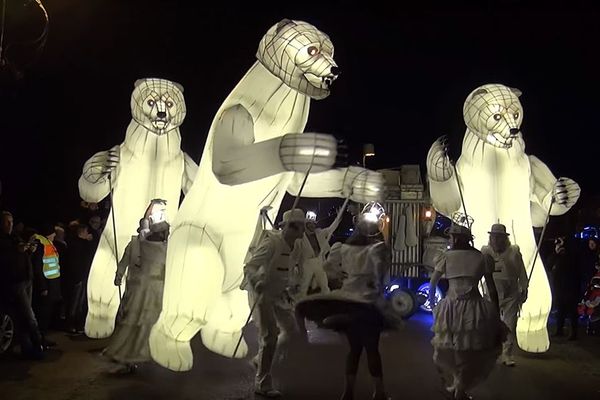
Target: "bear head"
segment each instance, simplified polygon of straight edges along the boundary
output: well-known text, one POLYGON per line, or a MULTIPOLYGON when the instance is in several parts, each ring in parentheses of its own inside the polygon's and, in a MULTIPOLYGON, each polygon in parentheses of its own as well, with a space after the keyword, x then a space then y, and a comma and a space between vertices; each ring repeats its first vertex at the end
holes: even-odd
POLYGON ((518 97, 522 94, 518 89, 510 88, 501 84, 486 84, 471 92, 464 103, 463 112, 464 121, 470 130, 486 143, 498 148, 511 148, 514 140, 520 137, 520 128, 523 118, 523 109, 518 97))
POLYGON ((167 80, 155 78, 148 78, 135 81, 134 90, 131 97, 131 106, 132 116, 135 121, 157 135, 161 135, 165 134, 181 125, 186 115, 186 108, 183 96, 183 87, 176 83, 167 80))
POLYGON ((340 73, 333 57, 334 47, 328 36, 313 26, 305 22, 284 19, 269 29, 260 42, 256 57, 261 64, 290 87, 314 99, 321 99, 327 97, 330 92, 330 86, 340 73))

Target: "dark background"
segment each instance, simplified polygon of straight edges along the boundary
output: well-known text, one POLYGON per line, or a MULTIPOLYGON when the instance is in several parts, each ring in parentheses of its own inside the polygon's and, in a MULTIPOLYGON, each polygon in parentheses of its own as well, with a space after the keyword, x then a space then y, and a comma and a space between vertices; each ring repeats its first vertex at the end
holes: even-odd
MULTIPOLYGON (((130 118, 129 100, 135 79, 155 76, 181 82, 189 112, 181 128, 184 150, 198 161, 212 118, 226 96, 254 61, 258 41, 270 26, 285 17, 309 21, 329 35, 335 45, 335 58, 342 71, 329 99, 313 102, 307 130, 332 133, 349 141, 352 161, 359 161, 363 142, 374 142, 377 156, 368 160, 371 168, 394 167, 402 164, 423 163, 430 144, 440 135, 449 134, 454 156, 458 156, 464 128, 462 105, 467 94, 480 84, 498 82, 521 89, 524 114, 523 130, 529 152, 546 162, 557 176, 570 176, 579 182, 586 194, 597 194, 596 175, 600 84, 598 58, 600 38, 600 15, 591 2, 571 1, 562 7, 512 0, 465 3, 449 2, 388 5, 384 2, 286 2, 281 6, 228 2, 145 0, 43 0, 51 21, 46 47, 36 59, 25 51, 12 50, 16 65, 23 64, 21 79, 5 67, 0 74, 0 178, 3 188, 1 205, 29 223, 71 219, 79 203, 77 182, 84 161, 97 151, 122 143, 130 118)), ((24 0, 7 0, 6 42, 35 37, 43 25, 39 11, 23 7, 24 0)))

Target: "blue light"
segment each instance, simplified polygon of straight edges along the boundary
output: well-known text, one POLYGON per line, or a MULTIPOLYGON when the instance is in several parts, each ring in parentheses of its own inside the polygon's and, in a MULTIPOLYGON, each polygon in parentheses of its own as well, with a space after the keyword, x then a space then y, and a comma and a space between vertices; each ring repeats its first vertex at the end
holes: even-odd
MULTIPOLYGON (((426 300, 420 307, 423 310, 427 312, 432 312, 432 308, 429 299, 429 283, 424 283, 418 288, 417 293, 420 296, 424 296, 426 300)), ((436 286, 435 294, 436 304, 443 298, 442 292, 438 286, 436 286)))
POLYGON ((593 238, 598 239, 600 236, 600 229, 596 226, 585 226, 582 231, 579 232, 575 234, 575 238, 582 239, 589 239, 593 238))

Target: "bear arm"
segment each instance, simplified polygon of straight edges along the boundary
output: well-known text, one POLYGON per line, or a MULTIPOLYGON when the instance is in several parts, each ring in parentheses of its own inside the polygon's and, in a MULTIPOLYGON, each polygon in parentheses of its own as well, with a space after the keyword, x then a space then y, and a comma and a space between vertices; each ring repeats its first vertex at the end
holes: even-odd
POLYGON ((82 174, 78 181, 78 187, 80 196, 84 201, 92 203, 97 203, 104 199, 110 193, 110 185, 106 176, 97 180, 93 180, 86 178, 86 174, 89 175, 91 170, 96 170, 100 171, 102 167, 94 165, 96 157, 103 152, 99 152, 87 160, 83 168, 82 174))
MULTIPOLYGON (((347 168, 338 168, 316 173, 311 173, 306 181, 306 182, 301 194, 304 197, 309 197, 313 198, 318 197, 344 197, 343 190, 347 168)), ((287 188, 287 191, 290 195, 297 196, 299 192, 306 175, 305 173, 295 173, 287 188)))
POLYGON ((253 118, 242 105, 235 105, 223 111, 217 121, 213 132, 212 153, 212 170, 219 182, 228 185, 238 185, 254 181, 284 172, 285 169, 280 159, 279 152, 282 136, 260 142, 255 142, 253 118))
MULTIPOLYGON (((557 179, 546 165, 536 157, 531 155, 529 157, 531 176, 530 183, 531 191, 530 196, 531 202, 535 204, 543 210, 543 215, 546 215, 550 206, 554 189, 557 179)), ((567 212, 570 208, 554 203, 552 207, 551 215, 555 216, 562 215, 567 212)), ((538 215, 540 210, 536 208, 535 213, 538 215)), ((539 216, 538 219, 537 224, 539 227, 539 216)), ((542 223, 545 223, 545 219, 542 223)))
POLYGON ((453 176, 451 179, 444 181, 436 181, 428 178, 431 199, 434 206, 437 211, 446 216, 451 218, 454 213, 461 210, 461 204, 460 193, 458 188, 457 181, 453 176))
POLYGON ((198 166, 194 161, 188 154, 184 152, 184 171, 182 177, 182 185, 181 185, 184 195, 187 194, 193 183, 197 174, 198 166))

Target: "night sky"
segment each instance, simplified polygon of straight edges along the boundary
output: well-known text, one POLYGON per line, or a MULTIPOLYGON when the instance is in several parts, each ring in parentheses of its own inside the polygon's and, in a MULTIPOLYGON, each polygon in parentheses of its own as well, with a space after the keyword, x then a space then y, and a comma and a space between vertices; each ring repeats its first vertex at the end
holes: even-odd
MULTIPOLYGON (((378 2, 286 2, 285 6, 269 8, 246 1, 244 7, 225 0, 210 6, 197 1, 182 2, 161 0, 43 0, 51 19, 47 44, 36 62, 24 70, 24 78, 16 80, 5 70, 1 72, 0 109, 2 208, 12 210, 18 218, 31 222, 72 219, 79 201, 77 183, 84 161, 94 153, 121 143, 131 117, 129 100, 135 79, 160 76, 183 84, 188 113, 181 129, 184 150, 198 162, 212 118, 224 99, 254 61, 258 42, 268 28, 284 17, 308 21, 329 35, 335 47, 335 58, 342 71, 329 98, 312 102, 307 131, 327 132, 349 141, 353 161, 359 161, 362 143, 374 142, 377 156, 369 160, 369 167, 380 168, 423 162, 430 144, 440 135, 449 134, 453 155, 458 156, 463 133, 462 105, 469 92, 481 84, 498 82, 521 89, 524 112, 523 130, 528 151, 546 162, 557 176, 568 176, 578 181, 587 194, 600 193, 596 177, 600 83, 598 57, 600 38, 600 15, 591 2, 571 1, 566 9, 526 6, 524 1, 475 2, 474 8, 448 1, 444 8, 429 6, 384 5, 378 2)), ((22 0, 8 0, 6 38, 8 42, 42 27, 41 19, 16 11, 22 0)))

